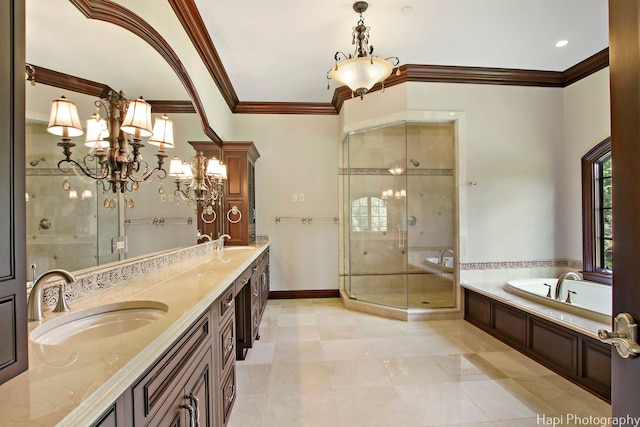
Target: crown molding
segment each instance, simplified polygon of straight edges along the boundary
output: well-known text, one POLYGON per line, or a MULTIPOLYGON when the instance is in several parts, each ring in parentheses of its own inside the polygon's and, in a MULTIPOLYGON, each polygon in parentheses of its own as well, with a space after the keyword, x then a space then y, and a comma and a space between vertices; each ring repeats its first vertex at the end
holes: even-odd
POLYGON ((193 104, 194 109, 200 117, 203 127, 204 133, 218 145, 223 142, 210 125, 197 91, 191 79, 184 66, 175 52, 168 43, 157 31, 138 15, 110 0, 69 0, 76 7, 88 18, 107 22, 128 30, 145 41, 160 54, 174 71, 184 86, 193 104))
POLYGON ((146 100, 152 107, 152 112, 156 113, 179 114, 195 114, 196 110, 193 105, 191 101, 162 100, 146 100))
POLYGON ((239 101, 232 84, 214 45, 209 35, 208 31, 196 6, 194 0, 169 0, 169 3, 192 43, 217 86, 231 111, 233 112, 239 101))
POLYGON ((93 81, 71 75, 56 71, 33 64, 28 64, 33 67, 34 72, 30 78, 33 82, 92 96, 100 98, 106 98, 113 89, 107 85, 93 81))
MULTIPOLYGON (((426 82, 505 85, 543 87, 565 87, 609 66, 609 49, 607 48, 562 72, 558 71, 528 70, 501 68, 451 66, 407 64, 400 67, 400 77, 393 74, 385 81, 385 88, 408 82, 426 82)), ((263 102, 239 101, 232 84, 212 41, 200 14, 193 0, 168 0, 170 4, 230 109, 233 113, 244 114, 293 114, 334 115, 339 114, 345 100, 352 98, 354 94, 346 87, 335 88, 331 103, 284 102, 263 102)), ((69 0, 89 18, 103 20, 125 28, 144 39, 162 55, 172 67, 185 86, 193 102, 192 107, 200 116, 205 127, 205 133, 217 143, 222 142, 210 126, 197 93, 187 73, 177 56, 162 37, 141 18, 124 8, 108 0, 69 0)), ((368 92, 375 92, 383 89, 381 84, 377 84, 368 92)))
POLYGON ((601 51, 573 66, 563 72, 563 88, 609 66, 609 48, 606 48, 601 51))
MULTIPOLYGON (((114 90, 110 86, 53 70, 29 63, 35 70, 30 79, 36 83, 54 87, 99 98, 107 98, 109 93, 114 90)), ((195 113, 196 111, 191 101, 163 100, 145 100, 152 106, 152 112, 172 114, 181 113, 195 113)))
POLYGON ((330 103, 314 103, 292 102, 244 102, 240 101, 234 109, 232 113, 243 114, 301 114, 324 115, 336 115, 338 110, 330 103))

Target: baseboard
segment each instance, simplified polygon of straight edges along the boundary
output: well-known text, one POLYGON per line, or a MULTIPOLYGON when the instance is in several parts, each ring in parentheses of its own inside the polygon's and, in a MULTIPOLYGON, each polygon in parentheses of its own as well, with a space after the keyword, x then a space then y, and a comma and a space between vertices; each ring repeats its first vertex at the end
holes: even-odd
POLYGON ((339 298, 340 296, 339 289, 324 289, 320 290, 296 290, 274 291, 269 291, 269 299, 292 299, 315 298, 339 298))

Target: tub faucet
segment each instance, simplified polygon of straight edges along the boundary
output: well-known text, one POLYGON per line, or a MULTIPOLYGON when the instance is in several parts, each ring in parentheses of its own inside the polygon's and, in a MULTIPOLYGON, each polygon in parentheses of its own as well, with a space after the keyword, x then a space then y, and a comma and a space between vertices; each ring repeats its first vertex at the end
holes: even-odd
POLYGON ((58 294, 58 301, 53 312, 65 312, 69 310, 65 297, 65 286, 76 281, 75 277, 68 271, 61 269, 54 269, 41 274, 34 282, 27 303, 27 309, 28 321, 38 321, 42 320, 44 316, 43 311, 43 301, 44 291, 47 281, 53 277, 60 277, 65 280, 59 285, 58 294))
POLYGON ((442 251, 439 258, 439 263, 440 265, 444 265, 445 261, 445 255, 449 253, 450 253, 453 258, 454 254, 454 251, 451 249, 446 249, 442 251))
POLYGON ((555 299, 557 300, 561 300, 561 295, 562 287, 564 283, 565 280, 581 280, 580 276, 577 274, 573 272, 567 272, 560 276, 557 282, 555 290, 555 299))

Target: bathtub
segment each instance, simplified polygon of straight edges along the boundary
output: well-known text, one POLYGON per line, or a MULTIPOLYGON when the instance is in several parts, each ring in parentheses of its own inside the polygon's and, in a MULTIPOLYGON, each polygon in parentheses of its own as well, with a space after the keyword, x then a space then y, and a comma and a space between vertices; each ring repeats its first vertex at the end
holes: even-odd
POLYGON ((504 287, 506 291, 522 296, 536 302, 594 320, 610 324, 612 313, 612 291, 611 286, 580 280, 564 280, 561 301, 546 297, 549 288, 545 284, 551 285, 551 296, 555 295, 555 289, 558 278, 531 278, 529 279, 520 279, 508 280, 504 287), (565 302, 568 289, 576 293, 571 295, 572 304, 565 302))

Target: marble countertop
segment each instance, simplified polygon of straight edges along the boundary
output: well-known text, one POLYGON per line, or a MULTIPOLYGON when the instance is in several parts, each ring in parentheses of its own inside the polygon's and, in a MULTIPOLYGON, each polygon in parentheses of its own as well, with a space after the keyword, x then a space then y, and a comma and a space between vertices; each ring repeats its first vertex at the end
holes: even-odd
POLYGON ((496 300, 518 308, 524 311, 545 319, 562 325, 568 328, 598 340, 597 331, 601 329, 611 330, 611 324, 604 323, 539 303, 509 292, 504 289, 505 282, 475 282, 473 283, 461 283, 462 287, 490 297, 496 300))
MULTIPOLYGON (((69 345, 38 345, 29 340, 29 369, 16 377, 0 386, 0 425, 21 426, 73 426, 86 425, 98 417, 189 327, 268 246, 268 242, 257 242, 248 250, 225 250, 222 255, 212 252, 192 258, 184 262, 161 269, 79 300, 73 301, 70 312, 116 302, 144 300, 157 301, 167 305, 169 310, 156 321, 143 327, 117 335, 69 345)), ((40 322, 29 322, 28 327, 29 333, 38 326, 52 319, 65 315, 45 311, 45 319, 40 322)))

